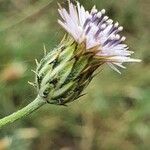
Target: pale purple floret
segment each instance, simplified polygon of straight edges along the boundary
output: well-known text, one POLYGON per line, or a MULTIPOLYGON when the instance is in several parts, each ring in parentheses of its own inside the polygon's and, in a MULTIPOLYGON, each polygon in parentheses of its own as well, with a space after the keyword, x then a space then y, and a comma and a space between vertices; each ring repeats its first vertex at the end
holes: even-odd
POLYGON ((92 8, 91 12, 85 10, 83 6, 82 6, 77 2, 76 6, 71 3, 69 3, 69 12, 65 9, 61 7, 58 10, 62 18, 62 21, 58 19, 58 23, 73 37, 76 42, 80 44, 80 43, 85 42, 87 51, 92 48, 97 47, 99 47, 96 49, 100 51, 96 54, 101 57, 102 57, 107 64, 116 71, 120 73, 120 71, 115 67, 118 66, 122 68, 126 68, 122 65, 122 63, 127 62, 138 62, 141 60, 137 59, 133 59, 129 57, 133 52, 128 50, 128 45, 124 44, 121 43, 127 39, 123 36, 119 36, 119 32, 123 30, 123 26, 119 26, 119 22, 113 23, 113 20, 109 19, 109 17, 105 15, 105 10, 98 11, 95 6, 92 8))

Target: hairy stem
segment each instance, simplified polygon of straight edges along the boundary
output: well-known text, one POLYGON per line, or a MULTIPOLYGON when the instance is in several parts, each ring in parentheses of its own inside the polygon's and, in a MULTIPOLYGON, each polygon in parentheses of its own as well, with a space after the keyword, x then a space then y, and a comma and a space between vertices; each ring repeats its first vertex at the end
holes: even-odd
POLYGON ((32 102, 25 107, 12 114, 1 119, 0 120, 0 128, 1 128, 6 125, 14 122, 17 120, 18 120, 30 114, 45 104, 46 104, 46 102, 42 97, 38 96, 37 97, 33 102, 32 102))

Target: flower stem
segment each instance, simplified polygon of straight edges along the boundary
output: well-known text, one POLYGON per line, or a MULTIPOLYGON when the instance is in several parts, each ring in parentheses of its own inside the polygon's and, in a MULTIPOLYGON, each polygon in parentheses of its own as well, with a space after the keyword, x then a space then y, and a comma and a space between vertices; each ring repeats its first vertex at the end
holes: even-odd
POLYGON ((33 102, 32 102, 25 107, 20 110, 19 110, 16 112, 12 114, 1 119, 0 120, 0 128, 1 128, 6 125, 14 122, 15 121, 20 119, 30 114, 45 104, 46 104, 46 102, 42 97, 38 96, 37 97, 33 102))

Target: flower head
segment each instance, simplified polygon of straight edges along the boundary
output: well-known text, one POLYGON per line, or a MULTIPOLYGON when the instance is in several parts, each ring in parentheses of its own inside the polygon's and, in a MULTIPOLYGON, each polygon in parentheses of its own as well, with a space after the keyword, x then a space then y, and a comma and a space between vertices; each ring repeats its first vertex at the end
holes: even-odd
POLYGON ((73 5, 73 4, 69 2, 69 11, 68 11, 64 8, 60 7, 58 10, 62 18, 62 20, 58 20, 58 22, 74 39, 78 44, 84 43, 86 48, 86 51, 89 51, 94 48, 94 51, 96 51, 96 57, 98 57, 100 61, 102 61, 106 63, 112 68, 118 72, 120 73, 120 72, 117 68, 117 66, 122 68, 126 68, 122 65, 122 63, 127 62, 140 62, 140 60, 138 59, 134 59, 130 58, 130 55, 134 52, 127 50, 129 49, 127 45, 122 43, 126 38, 123 36, 119 36, 119 32, 123 30, 123 28, 121 25, 120 27, 118 22, 114 23, 112 19, 109 19, 109 17, 105 15, 105 9, 98 11, 95 6, 94 6, 90 12, 85 10, 83 6, 81 6, 77 1, 77 5, 73 5))
POLYGON ((124 62, 137 62, 140 60, 130 58, 130 55, 134 52, 128 51, 127 45, 121 43, 125 40, 125 37, 121 37, 118 33, 124 28, 115 23, 105 15, 105 10, 98 11, 94 6, 90 12, 86 11, 78 2, 76 6, 69 2, 69 12, 65 9, 60 6, 59 12, 62 18, 62 22, 61 20, 58 21, 62 26, 69 34, 69 36, 65 36, 59 45, 53 50, 46 54, 39 63, 37 61, 37 68, 35 72, 36 75, 34 87, 35 85, 39 94, 39 95, 46 99, 46 101, 52 104, 65 105, 70 102, 75 100, 82 96, 82 93, 91 81, 95 75, 94 73, 98 67, 106 63, 111 67, 118 72, 120 71, 115 67, 118 66, 124 68, 122 64, 124 62))

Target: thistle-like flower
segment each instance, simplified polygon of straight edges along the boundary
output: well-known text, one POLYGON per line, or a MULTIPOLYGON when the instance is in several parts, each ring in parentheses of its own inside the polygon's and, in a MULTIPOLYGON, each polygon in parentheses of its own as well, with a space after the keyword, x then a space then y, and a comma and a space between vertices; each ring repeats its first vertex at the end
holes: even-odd
POLYGON ((133 59, 129 57, 133 52, 128 50, 128 46, 121 43, 125 40, 125 36, 121 37, 118 33, 124 29, 121 25, 120 27, 118 22, 115 23, 105 15, 105 10, 98 11, 95 6, 94 6, 90 12, 85 10, 83 6, 78 3, 75 5, 69 2, 69 12, 64 8, 60 7, 58 10, 60 15, 62 19, 57 21, 67 32, 69 36, 65 36, 59 46, 52 51, 47 54, 37 65, 36 76, 36 86, 38 91, 40 95, 46 99, 49 103, 63 105, 76 99, 80 97, 82 92, 89 83, 93 77, 94 72, 100 65, 107 64, 116 71, 120 73, 117 67, 125 68, 121 63, 128 62, 139 62, 139 59, 133 59))
POLYGON ((85 10, 83 6, 78 3, 75 5, 69 2, 69 12, 64 8, 60 7, 58 10, 62 18, 61 20, 58 20, 59 24, 67 31, 68 35, 64 37, 60 44, 55 49, 51 51, 47 54, 45 52, 44 58, 38 63, 37 59, 36 61, 37 67, 36 71, 32 71, 36 73, 35 83, 29 83, 37 87, 38 94, 34 101, 25 107, 10 115, 0 119, 0 128, 30 114, 48 102, 49 104, 65 105, 68 103, 77 99, 83 95, 82 93, 94 76, 94 72, 96 69, 104 64, 107 64, 115 70, 120 73, 117 67, 125 68, 121 63, 128 62, 140 62, 140 59, 133 59, 129 57, 133 52, 129 51, 127 45, 122 43, 125 39, 125 37, 121 37, 118 33, 123 30, 123 27, 119 26, 118 22, 115 23, 105 15, 105 9, 98 12, 95 6, 92 8, 91 12, 85 10))

